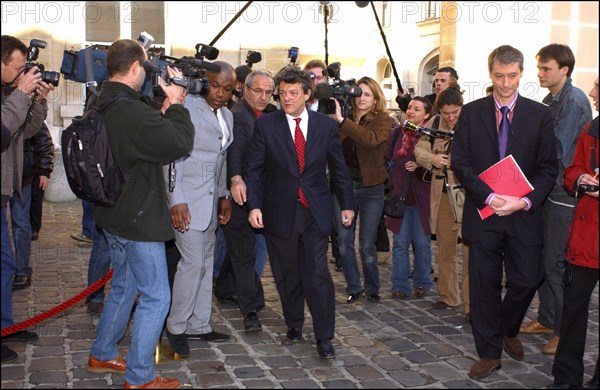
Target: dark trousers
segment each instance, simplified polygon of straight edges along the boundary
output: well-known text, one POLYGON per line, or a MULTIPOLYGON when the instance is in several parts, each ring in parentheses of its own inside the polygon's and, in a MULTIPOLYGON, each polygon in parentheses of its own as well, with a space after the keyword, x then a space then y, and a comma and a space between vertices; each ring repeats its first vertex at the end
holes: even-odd
POLYGON ((39 232, 41 228, 42 220, 42 207, 43 197, 44 191, 40 189, 39 175, 35 174, 31 186, 31 197, 30 216, 30 220, 31 228, 32 232, 39 232))
POLYGON ((297 202, 296 216, 291 236, 287 238, 265 235, 267 242, 268 253, 272 271, 281 300, 285 321, 288 327, 301 328, 304 322, 304 302, 306 301, 313 320, 313 327, 314 335, 317 340, 328 340, 333 337, 335 324, 335 311, 334 284, 328 268, 327 255, 328 238, 321 233, 310 211, 297 202))
MULTIPOLYGON (((598 269, 587 268, 571 265, 572 278, 570 286, 564 286, 564 302, 560 338, 554 361, 552 372, 555 384, 569 384, 578 387, 582 386, 584 372, 583 357, 585 350, 589 312, 589 306, 592 294, 599 279, 598 269)), ((598 362, 596 370, 598 372, 598 362)))
POLYGON ((544 276, 544 265, 541 245, 524 245, 519 240, 510 217, 499 219, 497 229, 484 231, 479 241, 470 243, 469 258, 470 291, 471 301, 471 320, 476 348, 480 358, 501 359, 504 336, 517 337, 521 323, 544 276), (505 268, 507 283, 507 292, 502 300, 502 289, 503 267, 505 268))
POLYGON ((215 286, 215 297, 220 298, 227 298, 237 294, 241 314, 245 316, 252 311, 256 311, 264 306, 264 293, 261 281, 254 267, 256 259, 255 248, 255 233, 248 221, 248 212, 245 208, 233 203, 231 217, 228 223, 222 227, 227 245, 227 252, 215 286))

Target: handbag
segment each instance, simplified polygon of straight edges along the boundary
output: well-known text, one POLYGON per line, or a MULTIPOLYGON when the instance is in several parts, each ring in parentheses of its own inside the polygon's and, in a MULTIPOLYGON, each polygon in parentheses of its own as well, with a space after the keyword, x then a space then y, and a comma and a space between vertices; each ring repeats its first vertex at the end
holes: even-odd
POLYGON ((384 215, 395 218, 403 218, 406 206, 405 202, 405 196, 393 195, 392 196, 391 192, 385 196, 384 205, 384 215))
POLYGON ((450 204, 454 219, 456 223, 462 223, 462 219, 464 206, 465 196, 465 191, 462 185, 458 184, 454 185, 450 185, 447 180, 447 177, 445 177, 445 184, 449 199, 450 204))
POLYGON ((419 180, 426 183, 431 183, 433 175, 433 169, 428 170, 422 166, 418 165, 414 172, 415 177, 419 180))

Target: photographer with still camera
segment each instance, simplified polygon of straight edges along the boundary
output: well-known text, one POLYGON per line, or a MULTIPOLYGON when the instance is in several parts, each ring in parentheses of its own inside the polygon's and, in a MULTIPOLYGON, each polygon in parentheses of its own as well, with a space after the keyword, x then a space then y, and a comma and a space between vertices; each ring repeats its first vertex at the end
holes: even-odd
MULTIPOLYGON (((59 83, 55 72, 43 72, 43 66, 34 63, 40 47, 45 47, 45 42, 33 39, 29 48, 17 38, 6 35, 1 35, 1 85, 2 126, 10 131, 10 143, 7 149, 2 152, 1 163, 2 174, 1 195, 2 208, 1 212, 2 236, 1 246, 2 256, 1 294, 2 298, 1 323, 2 328, 13 325, 12 306, 12 281, 16 268, 15 259, 8 231, 7 214, 7 204, 13 195, 21 196, 23 161, 23 141, 37 134, 47 114, 47 95, 59 83)), ((27 343, 38 339, 37 334, 24 330, 2 337, 2 363, 16 360, 17 354, 3 343, 8 341, 27 343)))
MULTIPOLYGON (((158 82, 166 96, 160 112, 144 103, 139 91, 144 83, 146 73, 143 65, 147 59, 146 53, 138 41, 123 39, 112 43, 107 54, 108 80, 104 80, 97 104, 101 106, 120 100, 104 112, 105 126, 114 158, 125 177, 123 189, 113 207, 94 205, 94 215, 98 226, 103 229, 108 243, 113 273, 110 291, 97 327, 97 334, 89 356, 88 371, 96 373, 118 372, 125 375, 124 388, 179 388, 180 380, 163 378, 157 376, 153 363, 153 353, 159 339, 171 299, 167 270, 164 242, 174 238, 167 202, 163 170, 163 165, 186 155, 192 150, 195 131, 188 110, 182 105, 185 89, 174 84, 166 85, 162 79, 158 82), (118 343, 125 334, 133 305, 139 293, 139 297, 132 324, 132 338, 126 359, 120 356, 118 343)), ((167 67, 168 77, 181 77, 180 70, 167 67)))
MULTIPOLYGON (((362 289, 354 245, 355 239, 356 221, 349 225, 344 225, 337 219, 337 236, 342 268, 347 283, 346 292, 349 294, 345 302, 354 303, 364 293, 368 300, 376 303, 380 301, 379 291, 380 287, 377 252, 375 245, 378 225, 382 214, 384 198, 384 183, 388 177, 384 164, 384 155, 389 133, 393 126, 393 122, 386 110, 386 100, 378 82, 368 77, 363 77, 358 82, 358 87, 363 93, 350 100, 352 115, 347 117, 342 114, 342 107, 339 100, 334 98, 330 100, 335 106, 335 112, 328 115, 339 123, 341 145, 347 167, 353 180, 354 195, 356 200, 355 212, 360 214, 359 244, 364 276, 364 290, 362 289)), ((334 196, 336 215, 342 212, 334 196)))
MULTIPOLYGON (((564 172, 564 188, 571 193, 582 197, 576 202, 574 214, 568 233, 566 253, 566 265, 563 278, 564 304, 560 335, 552 371, 554 382, 547 388, 582 388, 584 373, 583 357, 586 347, 586 339, 591 298, 599 279, 599 238, 598 168, 599 156, 598 149, 599 127, 599 117, 596 117, 580 134, 572 163, 564 172)), ((597 359, 594 375, 584 388, 598 388, 600 373, 600 359, 597 359)), ((588 95, 593 99, 596 111, 599 110, 598 78, 596 78, 594 86, 588 95)))

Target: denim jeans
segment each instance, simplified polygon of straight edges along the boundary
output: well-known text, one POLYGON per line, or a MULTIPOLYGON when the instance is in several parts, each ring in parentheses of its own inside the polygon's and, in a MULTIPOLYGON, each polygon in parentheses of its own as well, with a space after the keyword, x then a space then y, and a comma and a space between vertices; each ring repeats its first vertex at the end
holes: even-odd
MULTIPOLYGON (((215 251, 213 271, 213 278, 218 278, 227 250, 227 246, 222 228, 219 224, 216 230, 216 236, 215 251)), ((255 252, 256 254, 255 269, 260 278, 262 275, 267 259, 267 253, 266 240, 262 233, 255 233, 255 252)))
POLYGON ((266 239, 262 233, 255 233, 255 251, 256 255, 255 264, 255 269, 260 278, 262 275, 267 259, 267 254, 266 239))
POLYGON ((422 226, 417 207, 415 206, 407 206, 405 210, 400 232, 393 235, 394 242, 393 246, 392 269, 391 279, 392 285, 392 291, 401 291, 410 297, 410 284, 409 280, 410 266, 409 250, 412 241, 414 248, 414 270, 413 285, 415 288, 420 287, 430 290, 432 286, 432 281, 430 276, 431 264, 431 247, 430 236, 425 234, 422 226))
POLYGON ((1 329, 13 325, 12 306, 12 282, 16 269, 14 256, 8 228, 7 217, 7 208, 4 204, 1 208, 1 295, 1 329))
POLYGON ((130 346, 126 357, 127 363, 125 379, 129 384, 140 385, 152 381, 156 376, 153 361, 153 354, 159 339, 170 304, 170 290, 168 280, 164 242, 134 242, 104 231, 108 243, 113 272, 111 288, 105 302, 105 306, 97 327, 97 335, 91 349, 91 354, 96 358, 103 361, 115 359, 119 354, 117 342, 124 336, 135 299, 139 292, 139 297, 133 320, 130 346))
POLYGON ((12 230, 15 252, 16 276, 24 276, 31 277, 32 273, 32 269, 29 264, 30 256, 32 232, 30 222, 31 190, 31 184, 21 188, 21 197, 15 192, 10 200, 10 210, 12 226, 12 230))
MULTIPOLYGON (((88 286, 89 286, 102 277, 108 272, 110 265, 110 255, 108 242, 103 230, 96 225, 94 225, 93 236, 93 244, 88 265, 88 286)), ((102 285, 99 289, 92 293, 86 300, 86 302, 103 303, 104 299, 104 295, 105 285, 102 285)))
POLYGON ((92 239, 94 230, 95 223, 94 216, 94 207, 92 203, 82 200, 82 206, 83 210, 82 219, 82 230, 81 234, 86 237, 92 239))
POLYGON ((213 274, 214 279, 218 278, 227 250, 227 247, 223 230, 220 224, 217 224, 216 232, 215 251, 214 257, 213 274))
POLYGON ((364 278, 364 289, 366 294, 379 293, 380 286, 377 254, 375 245, 379 221, 381 217, 384 201, 384 184, 366 187, 359 183, 354 183, 354 194, 356 203, 355 218, 351 226, 347 227, 343 225, 340 217, 341 209, 334 194, 334 202, 335 218, 337 229, 337 239, 341 262, 347 285, 346 290, 348 294, 361 291, 360 277, 354 244, 357 216, 360 224, 359 233, 359 248, 364 278))

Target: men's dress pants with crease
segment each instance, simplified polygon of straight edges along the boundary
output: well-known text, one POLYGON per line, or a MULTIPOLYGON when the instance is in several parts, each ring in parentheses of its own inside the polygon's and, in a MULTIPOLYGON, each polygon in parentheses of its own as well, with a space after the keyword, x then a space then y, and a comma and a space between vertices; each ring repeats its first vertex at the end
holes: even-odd
POLYGON ((205 231, 190 229, 184 233, 175 231, 175 243, 181 255, 175 275, 173 288, 171 308, 167 321, 168 330, 173 334, 180 334, 184 333, 195 334, 208 333, 212 331, 210 321, 212 310, 212 287, 215 240, 215 225, 213 221, 205 231))

